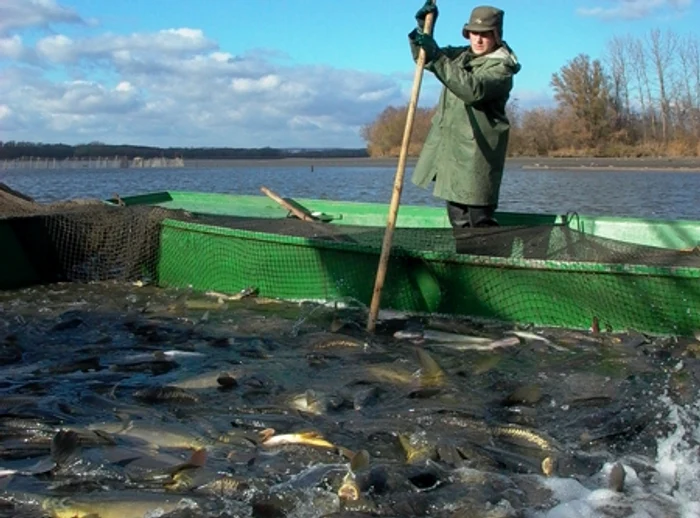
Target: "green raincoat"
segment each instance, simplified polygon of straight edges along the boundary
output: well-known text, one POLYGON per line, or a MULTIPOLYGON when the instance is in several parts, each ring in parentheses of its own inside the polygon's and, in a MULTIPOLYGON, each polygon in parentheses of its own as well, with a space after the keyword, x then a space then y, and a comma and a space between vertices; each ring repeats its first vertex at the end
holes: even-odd
MULTIPOLYGON (((468 47, 443 47, 436 58, 426 63, 425 69, 431 71, 444 86, 430 129, 412 176, 412 183, 426 189, 434 181, 434 195, 443 199, 469 205, 497 205, 508 143, 510 124, 504 110, 513 85, 513 76, 522 68, 513 52, 504 41, 501 47, 487 55, 475 56, 468 47)), ((418 59, 419 47, 409 38, 414 60, 418 59)))

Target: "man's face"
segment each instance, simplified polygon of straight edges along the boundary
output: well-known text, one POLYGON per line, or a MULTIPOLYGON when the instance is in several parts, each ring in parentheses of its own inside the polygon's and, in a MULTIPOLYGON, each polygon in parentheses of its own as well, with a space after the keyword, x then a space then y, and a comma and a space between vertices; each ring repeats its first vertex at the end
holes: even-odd
POLYGON ((469 31, 469 39, 472 50, 477 55, 485 54, 494 50, 497 44, 495 35, 493 31, 483 32, 477 32, 469 31))

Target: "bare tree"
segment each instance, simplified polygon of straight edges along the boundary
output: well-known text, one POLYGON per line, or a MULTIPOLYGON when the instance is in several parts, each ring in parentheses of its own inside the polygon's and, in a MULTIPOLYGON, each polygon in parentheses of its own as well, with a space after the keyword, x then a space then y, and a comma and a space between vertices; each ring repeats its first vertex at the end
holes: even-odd
POLYGON ((649 47, 650 55, 656 72, 659 91, 659 98, 661 118, 662 138, 664 143, 667 143, 669 138, 669 127, 671 120, 671 104, 669 94, 667 90, 668 76, 673 66, 674 53, 677 47, 677 36, 669 31, 664 39, 658 29, 655 29, 650 32, 649 47))
POLYGON ((565 108, 573 114, 577 125, 580 144, 590 147, 597 147, 610 132, 610 117, 613 113, 613 107, 611 102, 609 82, 599 60, 591 61, 588 55, 580 54, 556 73, 552 75, 551 84, 555 92, 555 98, 561 107, 565 108))
POLYGON ((556 121, 556 115, 553 110, 544 108, 534 108, 524 113, 522 117, 520 139, 522 149, 520 153, 531 156, 546 156, 553 151, 557 149, 558 145, 557 132, 555 127, 556 121))
POLYGON ((639 98, 643 136, 643 141, 646 142, 651 138, 656 137, 656 120, 652 97, 650 84, 647 71, 647 61, 644 49, 642 43, 638 40, 629 39, 628 44, 628 50, 634 72, 637 88, 639 98), (651 131, 646 131, 648 127, 651 131))
MULTIPOLYGON (((359 134, 367 143, 369 156, 395 156, 399 154, 403 139, 408 107, 408 105, 399 107, 389 106, 380 113, 376 120, 362 127, 359 134)), ((416 109, 408 153, 413 156, 419 153, 428 134, 435 108, 420 108, 416 109)))
POLYGON ((613 37, 608 46, 608 60, 611 72, 612 94, 620 119, 617 124, 620 126, 626 126, 629 124, 631 111, 630 107, 629 68, 626 38, 613 37))
POLYGON ((697 40, 691 36, 687 36, 680 48, 678 54, 682 69, 681 77, 683 78, 682 86, 684 94, 684 104, 686 120, 688 121, 688 129, 689 133, 700 139, 700 47, 697 40))

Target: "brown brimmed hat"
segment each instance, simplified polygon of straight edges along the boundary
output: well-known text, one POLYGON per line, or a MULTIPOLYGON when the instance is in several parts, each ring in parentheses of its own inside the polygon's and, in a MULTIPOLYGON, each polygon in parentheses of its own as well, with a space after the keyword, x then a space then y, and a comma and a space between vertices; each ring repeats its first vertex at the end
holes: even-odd
POLYGON ((504 11, 500 9, 490 6, 477 6, 472 11, 468 23, 464 25, 463 31, 463 35, 468 38, 469 32, 480 32, 495 31, 499 37, 502 37, 503 31, 503 25, 504 11))

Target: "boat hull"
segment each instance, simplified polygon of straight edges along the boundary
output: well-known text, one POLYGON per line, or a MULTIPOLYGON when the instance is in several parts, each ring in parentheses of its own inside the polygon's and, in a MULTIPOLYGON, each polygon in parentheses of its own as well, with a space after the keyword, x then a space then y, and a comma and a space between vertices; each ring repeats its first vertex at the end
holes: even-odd
MULTIPOLYGON (((503 241, 508 248, 497 253, 455 253, 453 233, 441 207, 401 206, 380 307, 400 311, 485 318, 513 323, 587 329, 597 320, 601 329, 662 334, 690 335, 700 327, 700 261, 684 260, 678 263, 656 263, 630 253, 638 248, 648 253, 670 253, 680 257, 700 241, 700 222, 597 218, 574 215, 498 214, 503 230, 514 234, 503 241), (613 243, 625 252, 614 262, 595 260, 594 256, 579 260, 568 249, 579 245, 571 242, 569 230, 601 247, 613 243), (541 240, 537 254, 522 229, 536 229, 541 240)), ((164 207, 197 215, 193 218, 166 217, 160 224, 155 279, 160 286, 235 293, 253 285, 261 296, 289 300, 370 306, 388 209, 387 205, 319 200, 296 200, 300 205, 326 222, 294 222, 309 232, 298 234, 276 232, 275 227, 290 223, 289 212, 267 197, 175 192, 150 194, 121 198, 120 205, 164 207), (242 220, 270 222, 266 228, 237 228, 225 218, 234 216, 242 220), (349 238, 335 239, 346 230, 349 238)), ((8 289, 31 283, 50 281, 22 264, 31 264, 23 245, 16 238, 11 247, 16 252, 1 259, 3 268, 25 273, 23 279, 0 278, 2 288, 8 289)), ((12 243, 10 221, 0 221, 0 235, 6 243, 12 243)), ((481 238, 482 245, 491 246, 494 235, 481 238)))
MULTIPOLYGON (((391 259, 382 293, 381 308, 410 312, 480 317, 524 324, 589 329, 596 318, 602 328, 617 331, 634 330, 651 333, 689 334, 699 328, 700 270, 695 268, 670 268, 469 256, 446 258, 427 253, 398 254, 391 259)), ((196 290, 213 290, 234 293, 248 286, 256 286, 262 296, 298 301, 307 300, 369 306, 379 258, 379 250, 326 242, 312 242, 302 238, 257 233, 167 220, 163 225, 159 267, 159 284, 171 287, 191 286, 196 290)))

